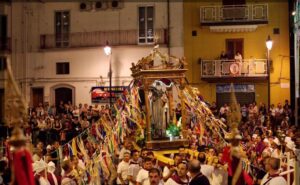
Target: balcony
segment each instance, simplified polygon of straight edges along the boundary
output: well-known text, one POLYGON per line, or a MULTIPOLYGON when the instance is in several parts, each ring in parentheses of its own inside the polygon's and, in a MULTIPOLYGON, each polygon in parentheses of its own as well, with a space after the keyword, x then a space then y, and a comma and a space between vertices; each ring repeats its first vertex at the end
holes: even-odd
POLYGON ((209 26, 232 25, 246 25, 267 24, 268 22, 268 4, 247 4, 243 5, 225 5, 201 6, 200 9, 200 22, 202 26, 209 26))
POLYGON ((234 60, 201 60, 201 79, 210 82, 216 82, 225 81, 232 82, 257 81, 263 81, 267 80, 268 74, 267 63, 267 59, 246 59, 241 62, 237 62, 234 60))
POLYGON ((11 50, 11 39, 9 38, 0 38, 0 52, 9 52, 10 54, 11 50))
MULTIPOLYGON (((43 49, 67 48, 73 48, 90 47, 103 46, 106 44, 107 40, 111 46, 134 45, 138 45, 138 30, 119 30, 115 31, 103 31, 87 32, 71 33, 64 36, 64 39, 60 39, 53 34, 40 35, 40 48, 43 49)), ((158 44, 167 44, 167 29, 156 29, 155 32, 155 36, 158 44)))

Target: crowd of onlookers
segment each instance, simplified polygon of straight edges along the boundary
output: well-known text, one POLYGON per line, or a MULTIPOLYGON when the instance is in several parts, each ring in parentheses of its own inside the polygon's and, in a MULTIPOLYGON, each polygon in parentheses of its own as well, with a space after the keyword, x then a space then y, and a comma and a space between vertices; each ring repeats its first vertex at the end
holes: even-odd
MULTIPOLYGON (((146 149, 139 151, 135 150, 131 139, 126 139, 122 145, 119 153, 112 154, 117 172, 116 178, 108 179, 104 177, 105 172, 99 172, 101 184, 132 184, 136 185, 159 184, 171 185, 182 184, 200 184, 225 185, 230 183, 234 174, 231 170, 231 163, 225 150, 231 145, 221 140, 220 136, 208 129, 201 133, 199 123, 194 123, 189 130, 190 146, 186 148, 180 147, 178 153, 169 156, 174 159, 174 164, 163 164, 156 159, 153 151, 146 149)), ((24 127, 25 135, 31 140, 35 147, 33 155, 34 163, 33 167, 38 184, 56 185, 61 184, 88 184, 90 180, 89 174, 86 173, 83 156, 79 155, 75 156, 71 154, 68 147, 63 148, 63 159, 59 158, 58 148, 91 126, 102 116, 108 114, 114 114, 107 105, 98 105, 90 106, 86 104, 75 106, 70 103, 62 103, 57 107, 41 104, 37 107, 29 109, 29 121, 24 127)), ((251 179, 252 184, 272 185, 278 182, 283 185, 287 184, 287 174, 279 174, 294 167, 295 155, 295 138, 296 128, 291 121, 292 111, 289 104, 287 100, 282 106, 279 102, 276 107, 272 104, 269 109, 263 102, 258 105, 254 103, 240 106, 241 116, 241 121, 239 128, 241 136, 240 145, 243 150, 240 155, 243 163, 244 184, 249 184, 251 179)), ((226 124, 230 111, 230 106, 225 104, 218 109, 214 102, 210 107, 214 115, 219 118, 226 124)), ((9 179, 8 167, 5 160, 0 160, 0 181, 9 179)), ((85 145, 88 155, 92 156, 100 149, 86 140, 85 145)), ((289 182, 293 182, 293 175, 289 176, 289 182)), ((176 111, 176 116, 180 117, 180 111, 176 111)))
MULTIPOLYGON (((297 128, 293 122, 293 112, 287 100, 285 100, 284 104, 278 103, 277 106, 272 104, 269 109, 263 102, 258 105, 254 102, 247 105, 240 105, 241 117, 241 121, 239 125, 239 129, 241 136, 240 146, 245 154, 244 170, 251 176, 255 184, 275 184, 272 178, 269 183, 264 183, 270 179, 270 171, 271 171, 279 176, 275 179, 281 182, 278 184, 285 184, 287 183, 280 180, 287 180, 287 174, 283 175, 279 175, 280 173, 289 169, 294 169, 295 159, 296 144, 295 144, 297 128), (277 179, 282 176, 284 178, 277 179)), ((219 117, 224 123, 227 123, 228 115, 230 115, 231 108, 230 105, 225 104, 218 109, 214 103, 211 104, 211 109, 215 116, 219 117)), ((212 146, 210 149, 217 153, 214 156, 223 155, 225 147, 218 144, 219 141, 216 140, 213 133, 208 133, 213 136, 207 138, 211 140, 206 143, 212 146)), ((293 173, 290 173, 289 182, 293 183, 293 173)), ((228 171, 227 175, 230 176, 230 172, 228 171)))
POLYGON ((45 145, 53 143, 53 141, 58 141, 62 144, 66 143, 79 134, 84 130, 88 128, 98 120, 102 115, 106 114, 110 114, 110 110, 108 105, 100 105, 96 104, 93 106, 86 104, 73 105, 69 102, 64 104, 62 101, 57 107, 46 104, 44 105, 40 102, 39 106, 34 108, 30 107, 29 110, 29 115, 28 124, 24 125, 25 135, 31 139, 34 144, 35 144, 39 141, 43 142, 45 145))

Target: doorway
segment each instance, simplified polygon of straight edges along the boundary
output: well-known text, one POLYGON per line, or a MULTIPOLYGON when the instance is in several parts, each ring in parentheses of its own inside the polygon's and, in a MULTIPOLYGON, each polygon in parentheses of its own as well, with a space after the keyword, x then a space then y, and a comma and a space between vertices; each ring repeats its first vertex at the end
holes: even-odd
POLYGON ((65 103, 63 104, 70 102, 73 104, 73 93, 72 89, 65 87, 59 87, 61 88, 56 88, 55 91, 55 105, 60 105, 58 104, 62 101, 65 103))
POLYGON ((35 88, 37 87, 31 89, 32 95, 32 103, 33 107, 38 107, 39 103, 44 103, 44 88, 35 88))
POLYGON ((235 54, 238 52, 243 56, 244 56, 243 49, 244 44, 243 39, 226 39, 226 52, 227 54, 229 59, 234 59, 235 54))

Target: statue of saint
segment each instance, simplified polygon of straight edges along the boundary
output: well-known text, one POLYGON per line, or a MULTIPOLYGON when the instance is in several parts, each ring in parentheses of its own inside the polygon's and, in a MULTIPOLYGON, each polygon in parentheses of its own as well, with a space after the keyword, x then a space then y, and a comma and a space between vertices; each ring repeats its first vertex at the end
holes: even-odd
POLYGON ((166 135, 166 129, 169 122, 170 117, 169 112, 169 102, 167 94, 166 89, 161 83, 157 82, 155 82, 152 86, 148 96, 150 107, 150 116, 151 126, 153 130, 152 133, 152 137, 155 139, 164 138, 166 135))

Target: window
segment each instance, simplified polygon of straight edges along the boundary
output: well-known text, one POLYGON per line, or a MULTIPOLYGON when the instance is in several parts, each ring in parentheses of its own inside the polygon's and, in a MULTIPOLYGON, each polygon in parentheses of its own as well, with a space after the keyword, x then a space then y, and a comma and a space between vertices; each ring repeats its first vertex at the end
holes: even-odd
POLYGON ((68 47, 69 45, 69 40, 70 22, 70 15, 69 11, 59 11, 55 12, 55 35, 56 47, 68 47))
POLYGON ((239 20, 243 19, 247 19, 246 10, 245 3, 246 5, 246 0, 223 0, 223 5, 224 5, 222 9, 223 9, 223 19, 228 20, 233 20, 237 19, 239 20))
POLYGON ((246 4, 246 0, 223 0, 223 5, 245 5, 246 4))
POLYGON ((141 44, 150 44, 154 43, 154 7, 152 6, 145 6, 143 7, 139 7, 138 11, 139 15, 139 29, 138 42, 141 44))
POLYGON ((7 50, 8 49, 7 45, 8 47, 7 32, 7 16, 5 15, 0 15, 0 50, 3 51, 7 50))
POLYGON ((56 74, 70 74, 69 67, 69 62, 58 62, 60 63, 56 63, 56 74))

